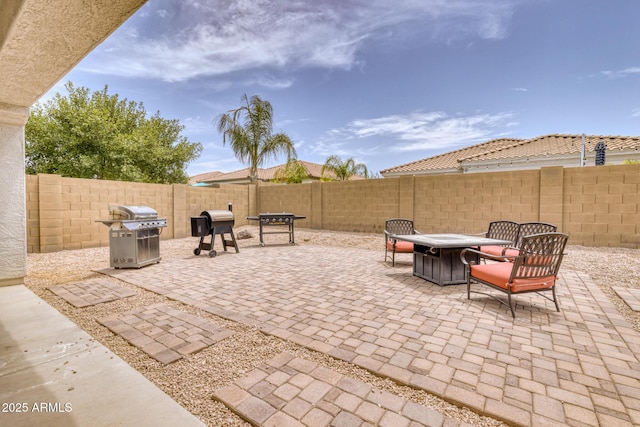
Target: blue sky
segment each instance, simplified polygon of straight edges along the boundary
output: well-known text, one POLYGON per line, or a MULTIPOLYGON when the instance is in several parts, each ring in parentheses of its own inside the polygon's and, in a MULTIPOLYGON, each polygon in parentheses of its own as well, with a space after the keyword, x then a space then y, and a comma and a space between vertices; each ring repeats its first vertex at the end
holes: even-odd
MULTIPOLYGON (((527 138, 556 133, 640 136, 640 0, 531 0, 151 0, 63 78, 42 100, 57 92, 66 93, 63 86, 66 81, 98 91, 108 84, 109 92, 143 104, 151 115, 158 110, 163 118, 179 120, 189 141, 203 143, 203 155, 187 167, 190 175, 217 170, 227 172, 243 168, 214 126, 214 117, 239 106, 242 94, 256 95, 271 102, 274 110, 274 132, 285 132, 293 139, 299 159, 323 164, 329 156, 352 157, 373 172, 499 137, 527 138)), ((272 166, 286 161, 283 157, 265 166, 272 166)))

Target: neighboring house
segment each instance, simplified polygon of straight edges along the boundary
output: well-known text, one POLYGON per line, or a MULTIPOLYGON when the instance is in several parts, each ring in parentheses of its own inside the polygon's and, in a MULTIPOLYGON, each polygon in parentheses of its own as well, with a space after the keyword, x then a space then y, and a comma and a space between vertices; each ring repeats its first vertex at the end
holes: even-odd
POLYGON ((219 171, 214 171, 210 172, 207 172, 196 175, 189 178, 189 185, 196 186, 206 186, 208 182, 221 175, 223 175, 226 173, 219 171))
MULTIPOLYGON (((193 176, 189 179, 189 184, 193 186, 203 186, 217 184, 246 184, 250 183, 249 173, 249 167, 243 169, 227 173, 219 172, 209 172, 193 176)), ((298 163, 303 165, 307 172, 308 178, 307 182, 319 181, 322 175, 321 173, 323 165, 315 163, 298 160, 298 163)), ((268 182, 273 181, 277 170, 285 167, 286 163, 265 169, 259 168, 257 175, 259 181, 268 182)), ((354 176, 350 179, 354 180, 363 178, 359 176, 354 176)), ((325 176, 333 176, 329 173, 326 173, 325 176)))
POLYGON ((387 169, 380 172, 384 178, 405 175, 418 175, 487 172, 533 169, 549 166, 578 167, 595 165, 596 147, 601 140, 606 146, 605 155, 605 164, 621 164, 626 160, 640 161, 640 137, 616 136, 603 136, 581 135, 559 135, 553 134, 530 139, 497 139, 387 169), (584 139, 584 163, 580 162, 583 148, 584 139))

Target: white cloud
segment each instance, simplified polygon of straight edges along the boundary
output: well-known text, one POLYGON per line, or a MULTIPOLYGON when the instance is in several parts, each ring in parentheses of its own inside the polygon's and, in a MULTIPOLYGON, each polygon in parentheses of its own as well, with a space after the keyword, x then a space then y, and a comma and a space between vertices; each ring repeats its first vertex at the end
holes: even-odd
POLYGON ((202 2, 190 0, 163 2, 162 7, 150 2, 136 15, 102 45, 82 66, 85 71, 134 77, 147 77, 168 81, 184 81, 200 76, 221 76, 231 72, 267 68, 283 70, 305 67, 348 69, 358 64, 358 52, 368 40, 409 31, 430 31, 434 39, 450 40, 464 37, 501 38, 505 36, 515 1, 481 0, 471 2, 464 0, 397 0, 391 7, 388 1, 380 0, 351 4, 329 0, 311 2, 295 1, 244 0, 238 1, 223 0, 202 2))
MULTIPOLYGON (((348 147, 352 151, 354 146, 361 144, 368 139, 374 141, 372 145, 377 145, 384 140, 384 149, 388 151, 403 152, 437 150, 442 150, 460 146, 465 146, 485 141, 494 138, 503 136, 503 129, 513 124, 514 115, 510 113, 484 114, 465 116, 450 116, 443 112, 417 112, 406 115, 396 115, 364 120, 354 120, 344 127, 330 131, 314 146, 314 151, 321 154, 345 154, 343 147, 348 147)), ((378 150, 378 147, 370 147, 366 149, 361 149, 361 153, 378 150)))
POLYGON ((601 71, 601 74, 610 79, 627 77, 633 75, 640 75, 640 67, 631 67, 622 70, 614 71, 607 70, 605 71, 601 71))

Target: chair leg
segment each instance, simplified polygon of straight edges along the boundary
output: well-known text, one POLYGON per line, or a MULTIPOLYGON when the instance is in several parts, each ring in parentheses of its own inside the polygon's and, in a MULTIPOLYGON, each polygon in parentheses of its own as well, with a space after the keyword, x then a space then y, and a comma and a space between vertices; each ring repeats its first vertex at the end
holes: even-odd
POLYGON ((508 292, 508 301, 510 310, 511 310, 512 316, 515 320, 515 313, 514 308, 512 302, 512 297, 511 292, 508 292))
POLYGON ((552 289, 553 298, 553 302, 554 302, 558 313, 559 312, 560 312, 559 304, 557 298, 555 284, 552 289))
POLYGON ((392 267, 395 267, 395 244, 392 252, 392 267))

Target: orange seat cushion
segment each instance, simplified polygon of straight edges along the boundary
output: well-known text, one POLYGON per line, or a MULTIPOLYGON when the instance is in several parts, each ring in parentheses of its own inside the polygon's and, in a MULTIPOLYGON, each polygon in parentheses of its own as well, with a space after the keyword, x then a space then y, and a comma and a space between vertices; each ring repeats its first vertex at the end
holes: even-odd
MULTIPOLYGON (((414 248, 414 247, 413 243, 404 241, 396 241, 395 248, 395 252, 400 253, 408 253, 413 252, 414 248)), ((390 239, 386 244, 388 250, 393 251, 393 243, 390 239)))
POLYGON ((517 249, 506 249, 504 257, 505 256, 510 258, 514 258, 520 255, 520 251, 517 249))
POLYGON ((531 278, 515 279, 513 283, 509 284, 509 280, 513 266, 513 263, 496 263, 492 264, 471 265, 471 277, 490 283, 506 290, 510 289, 512 293, 515 293, 527 291, 548 289, 554 286, 556 278, 555 276, 549 276, 537 278, 531 278))
POLYGON ((505 248, 502 246, 495 246, 489 245, 487 246, 482 246, 480 247, 480 251, 486 253, 497 256, 502 256, 502 253, 505 248))

